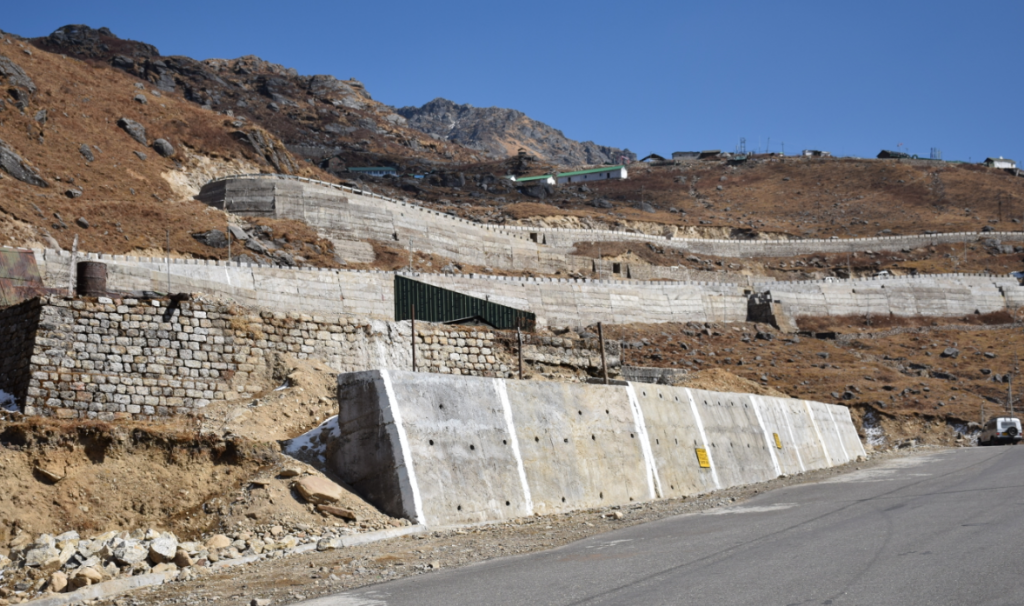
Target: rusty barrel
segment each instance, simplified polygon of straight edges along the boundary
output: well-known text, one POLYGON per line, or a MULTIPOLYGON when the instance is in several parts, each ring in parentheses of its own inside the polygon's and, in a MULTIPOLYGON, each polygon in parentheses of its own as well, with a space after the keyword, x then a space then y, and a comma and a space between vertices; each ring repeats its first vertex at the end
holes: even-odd
POLYGON ((77 270, 76 291, 79 296, 105 296, 107 292, 107 274, 106 265, 102 263, 90 261, 82 261, 77 264, 77 270))

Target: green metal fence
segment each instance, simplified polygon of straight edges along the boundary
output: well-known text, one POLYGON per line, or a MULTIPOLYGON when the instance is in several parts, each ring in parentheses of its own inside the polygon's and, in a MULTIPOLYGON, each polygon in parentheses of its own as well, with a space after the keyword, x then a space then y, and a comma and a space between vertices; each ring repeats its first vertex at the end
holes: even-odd
POLYGON ((510 329, 518 327, 529 330, 535 328, 536 318, 535 314, 484 300, 396 275, 395 280, 395 319, 398 321, 411 319, 414 305, 416 319, 429 322, 448 323, 470 320, 476 318, 497 329, 510 329))

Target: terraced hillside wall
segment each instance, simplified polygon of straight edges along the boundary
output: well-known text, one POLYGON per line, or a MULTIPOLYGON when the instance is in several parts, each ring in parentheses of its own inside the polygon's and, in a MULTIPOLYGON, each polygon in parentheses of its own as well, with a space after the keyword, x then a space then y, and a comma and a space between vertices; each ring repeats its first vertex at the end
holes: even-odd
MULTIPOLYGON (((946 317, 1013 309, 1024 305, 1024 289, 1013 276, 962 274, 788 282, 770 281, 747 283, 518 278, 496 276, 402 273, 410 278, 537 314, 538 326, 587 326, 597 322, 619 323, 704 322, 742 322, 748 319, 748 301, 751 294, 768 291, 791 317, 817 316, 876 315, 946 317)), ((361 319, 393 320, 394 306, 394 272, 307 269, 289 269, 212 261, 172 260, 91 254, 79 257, 108 263, 108 288, 123 291, 167 291, 168 273, 172 292, 205 292, 226 297, 243 305, 267 310, 343 316, 361 319)), ((35 253, 47 285, 66 285, 70 253, 47 250, 35 253)))
POLYGON ((945 244, 958 244, 988 239, 1024 243, 1024 232, 969 232, 835 239, 758 239, 748 240, 681 238, 670 235, 652 235, 623 231, 536 227, 482 224, 431 210, 417 204, 325 182, 280 175, 250 175, 223 178, 207 184, 198 198, 205 203, 245 215, 286 217, 302 220, 320 229, 342 249, 348 250, 358 241, 368 238, 393 242, 414 250, 444 255, 459 261, 510 269, 536 269, 552 273, 556 271, 591 271, 592 260, 572 255, 578 242, 642 242, 698 254, 723 257, 782 257, 808 254, 895 251, 945 244))

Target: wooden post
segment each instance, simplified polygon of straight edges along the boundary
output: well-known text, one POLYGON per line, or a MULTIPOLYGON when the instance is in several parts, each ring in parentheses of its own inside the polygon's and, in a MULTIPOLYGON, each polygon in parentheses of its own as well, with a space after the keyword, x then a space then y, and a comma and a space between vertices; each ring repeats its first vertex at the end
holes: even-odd
POLYGON ((517 350, 518 356, 518 376, 519 380, 523 380, 523 341, 522 337, 521 328, 517 325, 517 334, 518 346, 517 350))
POLYGON ((77 253, 78 243, 78 235, 76 234, 73 241, 72 249, 70 258, 69 279, 68 297, 71 298, 75 296, 75 286, 77 269, 75 263, 75 258, 77 253))
POLYGON ((603 329, 602 322, 598 322, 598 333, 600 344, 602 366, 604 383, 605 385, 609 385, 605 351, 605 345, 603 335, 603 329))
POLYGON ((415 325, 415 305, 411 305, 411 332, 412 354, 412 371, 416 373, 416 347, 415 340, 416 336, 415 325))
POLYGON ((166 229, 166 264, 168 295, 170 295, 171 291, 170 257, 169 259, 170 246, 169 229, 166 229))

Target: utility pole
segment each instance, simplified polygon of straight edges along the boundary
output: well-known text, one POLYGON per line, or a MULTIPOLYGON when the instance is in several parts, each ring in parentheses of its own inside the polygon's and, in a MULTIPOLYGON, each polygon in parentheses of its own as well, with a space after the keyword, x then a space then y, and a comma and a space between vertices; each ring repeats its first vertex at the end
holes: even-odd
POLYGON ((517 349, 518 359, 518 376, 519 380, 523 380, 523 340, 520 326, 517 326, 517 337, 518 345, 517 349))
POLYGON ((602 322, 598 322, 598 333, 600 344, 601 356, 604 385, 608 385, 609 383, 606 360, 604 339, 602 322))
POLYGON ((68 296, 69 298, 74 296, 74 290, 76 278, 76 268, 75 261, 78 245, 78 237, 77 233, 74 237, 71 253, 69 272, 69 279, 68 296))

